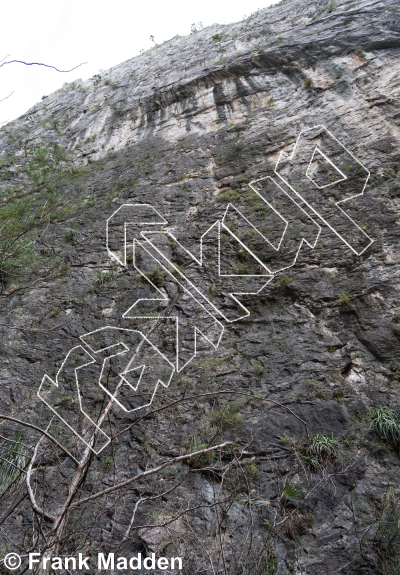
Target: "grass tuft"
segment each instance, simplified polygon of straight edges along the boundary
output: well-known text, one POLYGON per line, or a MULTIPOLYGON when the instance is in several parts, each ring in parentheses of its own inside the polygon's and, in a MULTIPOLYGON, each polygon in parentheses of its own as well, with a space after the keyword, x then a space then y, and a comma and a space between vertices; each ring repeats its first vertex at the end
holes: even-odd
POLYGON ((386 406, 372 409, 372 417, 371 426, 378 434, 380 438, 395 446, 398 449, 400 449, 400 421, 394 410, 386 406))
POLYGON ((14 489, 19 485, 21 477, 21 470, 25 467, 27 460, 27 456, 21 441, 21 435, 17 434, 15 443, 5 440, 0 443, 0 495, 4 494, 14 483, 14 489))

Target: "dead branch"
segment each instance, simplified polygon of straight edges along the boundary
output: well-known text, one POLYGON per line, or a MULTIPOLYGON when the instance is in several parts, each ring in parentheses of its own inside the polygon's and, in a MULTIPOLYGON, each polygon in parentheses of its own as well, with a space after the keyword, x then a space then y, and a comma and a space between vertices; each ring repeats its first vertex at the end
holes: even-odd
POLYGON ((7 64, 18 63, 29 66, 36 65, 45 67, 53 69, 61 73, 67 73, 72 71, 78 68, 83 65, 87 64, 89 62, 84 62, 68 70, 61 70, 57 68, 54 66, 43 63, 35 62, 28 62, 17 60, 10 60, 6 61, 1 61, 0 66, 0 68, 7 64))
POLYGON ((232 444, 232 442, 228 441, 218 445, 185 455, 178 456, 164 463, 157 467, 141 473, 121 483, 108 488, 93 495, 85 498, 76 503, 73 503, 70 507, 71 510, 83 504, 108 494, 114 491, 125 487, 143 478, 159 472, 166 467, 178 462, 186 460, 227 446, 228 445, 232 444))
POLYGON ((0 103, 8 99, 14 92, 13 90, 9 95, 5 97, 0 100, 0 103))
POLYGON ((33 464, 36 457, 39 446, 43 438, 43 435, 35 446, 35 450, 29 463, 28 469, 26 473, 26 481, 27 489, 29 497, 32 507, 37 514, 53 523, 57 518, 51 515, 46 512, 37 504, 35 496, 30 482, 33 464))
POLYGON ((40 433, 45 436, 54 443, 77 465, 79 465, 79 463, 71 453, 65 448, 52 436, 46 431, 32 424, 18 419, 11 416, 3 415, 5 414, 0 414, 0 419, 5 419, 14 422, 23 426, 29 427, 40 433))
POLYGON ((309 438, 309 433, 307 423, 297 415, 288 407, 284 404, 269 398, 261 397, 249 393, 241 392, 240 390, 232 389, 214 391, 201 394, 184 397, 178 399, 160 407, 150 411, 146 414, 138 418, 134 422, 118 433, 112 438, 115 439, 136 425, 142 420, 148 417, 184 401, 197 400, 201 397, 203 397, 226 394, 234 394, 243 396, 260 401, 265 401, 287 410, 298 420, 304 425, 307 438, 309 438))

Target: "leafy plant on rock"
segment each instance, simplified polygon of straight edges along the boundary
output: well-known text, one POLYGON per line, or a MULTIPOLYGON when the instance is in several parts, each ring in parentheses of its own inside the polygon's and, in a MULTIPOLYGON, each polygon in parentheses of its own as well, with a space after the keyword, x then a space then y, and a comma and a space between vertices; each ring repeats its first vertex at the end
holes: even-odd
POLYGON ((82 234, 81 233, 78 229, 72 228, 66 228, 64 235, 65 235, 65 239, 70 242, 72 242, 78 237, 82 234))
POLYGON ((313 83, 311 78, 306 78, 306 80, 304 82, 304 88, 306 89, 310 89, 312 87, 312 83, 313 83))
POLYGON ((343 293, 339 293, 338 296, 339 300, 343 303, 347 303, 350 302, 350 298, 346 293, 342 292, 343 293))
POLYGON ((95 286, 99 287, 109 282, 113 282, 115 279, 115 273, 112 271, 100 271, 95 281, 95 286))
MULTIPOLYGON (((19 156, 8 154, 0 161, 0 200, 2 205, 0 209, 0 297, 8 297, 10 294, 25 288, 39 285, 42 280, 49 279, 59 272, 60 263, 55 258, 41 257, 51 255, 44 252, 43 245, 37 254, 36 246, 42 239, 52 218, 61 210, 63 203, 59 196, 57 186, 62 176, 62 167, 67 161, 65 150, 55 143, 51 143, 44 146, 25 145, 25 161, 19 156), (1 185, 4 181, 7 185, 1 185)), ((19 145, 24 145, 21 141, 19 145)))
POLYGON ((239 416, 238 412, 242 404, 242 400, 236 400, 234 401, 228 402, 226 406, 222 409, 213 411, 211 415, 211 423, 215 426, 217 426, 224 430, 225 429, 235 429, 239 428, 243 426, 243 418, 239 416))
POLYGON ((329 13, 331 13, 336 10, 337 6, 337 4, 336 0, 330 0, 329 4, 328 2, 327 11, 329 13))
POLYGON ((386 406, 372 409, 371 413, 372 417, 371 426, 378 434, 380 438, 391 444, 398 449, 400 449, 400 420, 394 411, 394 410, 386 406))
POLYGON ((338 440, 332 437, 329 437, 323 434, 318 434, 314 435, 311 435, 306 441, 302 449, 304 455, 307 459, 312 467, 317 468, 322 465, 326 465, 331 461, 337 458, 340 451, 340 444, 338 440))

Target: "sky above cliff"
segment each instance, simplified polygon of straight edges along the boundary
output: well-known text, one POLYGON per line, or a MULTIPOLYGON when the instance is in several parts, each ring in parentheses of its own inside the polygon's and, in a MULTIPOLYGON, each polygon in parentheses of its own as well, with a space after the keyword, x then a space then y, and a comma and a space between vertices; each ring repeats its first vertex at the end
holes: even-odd
POLYGON ((0 102, 0 124, 15 119, 46 95, 60 88, 63 84, 79 78, 86 79, 103 69, 107 69, 136 55, 152 46, 151 34, 158 44, 178 34, 183 36, 189 34, 193 23, 202 22, 205 27, 215 23, 223 24, 237 21, 257 10, 274 4, 277 0, 209 0, 193 3, 181 0, 153 0, 149 2, 118 0, 111 2, 88 0, 21 0, 17 2, 11 2, 2 7, 2 32, 0 38, 0 60, 9 54, 8 59, 23 60, 27 62, 43 62, 67 71, 82 62, 88 62, 77 70, 64 74, 43 67, 12 64, 0 67, 0 101, 12 92, 11 96, 0 102))

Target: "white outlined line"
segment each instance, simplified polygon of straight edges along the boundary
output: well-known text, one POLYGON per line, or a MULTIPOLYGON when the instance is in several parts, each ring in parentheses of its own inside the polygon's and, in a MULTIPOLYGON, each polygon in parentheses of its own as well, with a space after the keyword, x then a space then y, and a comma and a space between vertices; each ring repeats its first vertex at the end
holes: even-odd
MULTIPOLYGON (((224 215, 222 219, 222 225, 226 230, 228 225, 224 224, 228 214, 229 208, 233 209, 245 220, 247 224, 257 232, 269 246, 276 251, 279 251, 282 242, 288 227, 289 223, 281 214, 262 197, 252 185, 261 180, 257 180, 256 182, 250 182, 249 186, 259 197, 262 201, 266 204, 281 218, 285 225, 283 232, 277 246, 276 246, 257 229, 249 220, 246 216, 244 216, 236 206, 231 203, 229 203, 225 211, 224 215)), ((247 251, 252 254, 255 259, 266 269, 271 273, 268 269, 267 265, 260 261, 256 255, 252 253, 250 249, 230 230, 228 230, 247 251)))
POLYGON ((128 365, 124 371, 119 374, 120 378, 136 392, 141 382, 144 371, 146 367, 146 363, 141 365, 133 368, 128 369, 128 365), (133 372, 139 370, 141 370, 140 371, 136 385, 136 386, 131 383, 125 376, 132 373, 133 372))
MULTIPOLYGON (((222 275, 220 272, 220 249, 218 249, 217 263, 219 276, 227 278, 252 278, 259 279, 261 285, 253 291, 233 291, 227 290, 228 294, 243 312, 240 316, 233 319, 229 319, 224 312, 213 303, 196 284, 185 275, 177 265, 169 261, 166 257, 151 240, 151 235, 157 233, 169 236, 169 232, 142 232, 142 235, 156 252, 163 262, 152 254, 148 252, 151 257, 166 271, 170 274, 165 264, 172 266, 176 272, 175 279, 184 290, 195 299, 199 305, 205 302, 214 312, 226 322, 231 323, 250 316, 249 310, 234 296, 241 295, 257 295, 266 287, 273 277, 259 274, 250 274, 222 275), (189 288, 185 284, 189 284, 189 288)), ((200 243, 200 265, 203 266, 203 245, 204 237, 210 232, 212 228, 217 227, 217 233, 218 243, 220 240, 221 222, 217 221, 201 236, 200 243)), ((191 255, 195 261, 199 261, 174 238, 181 248, 191 255)), ((224 230, 237 239, 226 226, 222 226, 224 230)), ((248 251, 247 246, 238 240, 241 246, 248 251)), ((147 251, 143 244, 141 246, 147 251)), ((262 263, 263 268, 267 270, 262 263)), ((254 258, 260 262, 258 258, 254 258)))
MULTIPOLYGON (((117 399, 117 395, 113 394, 101 383, 107 363, 111 358, 120 355, 125 355, 128 351, 135 352, 123 342, 118 342, 126 348, 122 352, 110 355, 104 358, 98 382, 99 385, 125 412, 130 413, 139 409, 150 406, 153 400, 159 384, 166 388, 170 385, 175 369, 174 365, 141 331, 125 328, 121 328, 113 326, 105 326, 79 337, 91 351, 94 355, 112 349, 118 345, 118 343, 103 347, 95 351, 85 339, 108 330, 117 334, 139 334, 142 338, 137 347, 143 347, 144 342, 169 365, 171 370, 170 374, 166 382, 159 378, 154 384, 154 390, 150 402, 129 410, 117 399)), ((139 382, 137 384, 136 389, 123 377, 128 371, 132 371, 130 360, 124 370, 117 375, 131 388, 136 391, 142 377, 146 364, 137 366, 143 368, 141 373, 139 382)))
MULTIPOLYGON (((288 229, 289 225, 289 221, 285 218, 275 209, 273 205, 260 195, 255 186, 259 183, 269 180, 280 189, 280 190, 291 202, 295 204, 302 213, 317 227, 318 233, 313 243, 311 243, 303 237, 300 242, 292 264, 280 268, 276 270, 267 269, 269 274, 276 274, 292 267, 296 264, 301 248, 305 244, 313 250, 316 246, 321 233, 321 226, 306 212, 302 208, 274 179, 267 175, 266 177, 255 180, 249 183, 249 187, 257 194, 262 201, 285 222, 285 228, 278 244, 276 247, 245 217, 238 209, 233 206, 240 215, 245 219, 249 226, 255 229, 272 248, 277 252, 279 251, 288 229)), ((262 265, 266 267, 266 263, 262 265)), ((256 259, 258 258, 253 254, 256 259)), ((251 250, 247 248, 251 253, 251 250)))
MULTIPOLYGON (((369 170, 363 166, 359 160, 323 125, 318 125, 311 128, 305 129, 300 132, 291 155, 290 156, 282 151, 279 156, 275 169, 276 174, 306 206, 324 222, 329 228, 334 233, 357 255, 362 255, 371 244, 375 241, 369 236, 362 229, 344 210, 340 205, 355 198, 363 195, 370 176, 369 170), (283 164, 283 160, 293 160, 296 155, 300 140, 303 134, 317 129, 321 129, 325 130, 327 134, 341 146, 367 174, 364 184, 361 191, 347 198, 334 203, 339 209, 365 237, 370 242, 361 251, 357 251, 311 204, 297 191, 289 183, 279 172, 279 164, 283 164)), ((338 171, 342 173, 336 165, 331 162, 338 171)))
POLYGON ((347 177, 332 161, 316 146, 313 153, 306 171, 306 175, 319 189, 323 189, 337 184, 342 181, 348 179, 347 177), (319 186, 319 185, 309 174, 310 169, 315 157, 315 153, 319 153, 342 177, 338 179, 323 186, 319 186))
POLYGON ((47 374, 44 375, 40 386, 37 391, 37 395, 64 424, 88 447, 95 453, 98 454, 110 443, 111 439, 103 432, 83 409, 82 404, 79 385, 78 370, 95 363, 95 359, 80 345, 74 347, 69 351, 55 377, 55 381, 50 378, 47 374), (104 440, 106 443, 96 450, 93 445, 89 443, 74 429, 67 422, 46 399, 46 397, 41 395, 44 390, 43 389, 46 383, 59 389, 59 383, 58 379, 71 354, 78 350, 82 352, 91 359, 90 360, 74 369, 75 381, 76 388, 80 411, 95 429, 98 437, 104 440))
POLYGON ((122 204, 106 221, 106 246, 108 254, 116 260, 121 265, 126 266, 126 250, 128 242, 127 241, 127 227, 133 225, 143 226, 152 225, 165 225, 168 223, 161 214, 150 204, 122 204), (123 231, 123 260, 121 260, 116 252, 110 249, 110 223, 112 219, 114 219, 117 214, 121 215, 120 212, 125 211, 130 211, 130 208, 147 208, 150 213, 147 220, 142 218, 143 216, 138 215, 138 221, 133 220, 129 217, 126 221, 124 218, 123 231))
POLYGON ((215 328, 219 334, 216 342, 212 340, 209 333, 197 326, 193 326, 194 332, 194 353, 190 359, 181 366, 179 356, 180 347, 179 338, 179 317, 175 316, 165 316, 159 315, 155 318, 134 314, 132 315, 134 308, 142 302, 157 301, 168 301, 168 299, 149 278, 136 262, 136 249, 133 250, 134 256, 133 264, 135 269, 139 272, 160 295, 160 298, 140 298, 131 306, 124 313, 122 317, 128 319, 139 319, 143 320, 156 321, 160 319, 175 321, 176 339, 175 343, 176 351, 175 368, 178 373, 192 361, 197 356, 197 338, 199 333, 212 347, 216 348, 219 346, 224 330, 223 324, 205 307, 203 302, 197 300, 181 281, 180 283, 164 263, 156 259, 150 251, 146 247, 145 243, 134 239, 134 246, 140 246, 150 258, 154 260, 160 267, 172 280, 180 285, 184 291, 194 299, 201 310, 213 320, 215 328))
MULTIPOLYGON (((236 296, 260 294, 277 273, 292 267, 297 261, 301 248, 305 244, 312 249, 316 247, 322 228, 301 205, 272 178, 268 176, 249 183, 250 189, 284 222, 284 228, 276 245, 271 241, 232 203, 228 203, 221 220, 214 222, 200 238, 200 259, 196 257, 181 244, 173 234, 164 230, 168 222, 151 204, 123 204, 106 220, 106 246, 109 256, 123 266, 127 266, 127 246, 132 245, 133 266, 154 288, 158 297, 137 299, 121 317, 125 318, 154 321, 165 320, 175 324, 175 358, 172 363, 140 330, 106 326, 80 336, 81 342, 90 349, 91 354, 81 345, 73 347, 68 353, 57 373, 54 381, 46 374, 36 394, 50 409, 80 440, 97 455, 110 443, 110 438, 102 431, 83 409, 79 384, 78 370, 95 363, 97 354, 107 351, 115 351, 122 346, 122 350, 104 357, 97 385, 123 410, 129 413, 151 405, 159 385, 168 388, 175 372, 180 372, 196 357, 198 349, 198 337, 204 338, 215 350, 220 344, 225 329, 220 319, 232 323, 249 316, 250 312, 236 296), (289 221, 257 191, 256 185, 268 179, 316 226, 318 232, 313 242, 302 237, 291 264, 274 270, 260 259, 230 228, 227 222, 229 210, 234 210, 275 252, 279 252, 288 233, 289 221), (179 316, 161 316, 151 317, 131 314, 142 301, 170 301, 149 278, 135 259, 138 247, 187 293, 207 318, 203 320, 205 328, 190 324, 188 329, 193 329, 194 341, 192 356, 181 364, 180 355, 180 325, 179 316), (144 363, 140 356, 141 346, 146 346, 169 366, 169 376, 152 381, 153 391, 149 402, 129 410, 120 400, 117 392, 112 393, 102 382, 106 367, 113 357, 124 356, 134 349, 120 341, 95 350, 86 339, 107 331, 115 334, 136 334, 141 338, 135 349, 139 355, 138 365, 132 365, 135 353, 123 369, 116 376, 122 384, 137 392, 146 374, 146 369, 155 363, 144 363), (225 279, 227 294, 243 313, 231 319, 206 296, 203 290, 163 253, 153 241, 157 233, 172 239, 200 269, 214 260, 205 261, 203 251, 206 239, 216 240, 218 277, 225 279), (93 440, 87 440, 71 427, 68 423, 48 401, 44 392, 60 387, 59 378, 72 354, 79 350, 87 358, 86 362, 74 368, 75 383, 80 411, 94 429, 97 445, 93 446, 93 440), (233 238, 259 265, 262 272, 258 274, 221 274, 221 231, 233 238), (231 284, 234 278, 246 278, 254 282, 254 286, 244 291, 236 291, 231 284), (138 236, 128 241, 128 229, 132 226, 138 226, 138 236), (129 375, 138 372, 136 385, 131 383, 129 375), (160 228, 155 232, 153 225, 160 228), (105 444, 98 446, 101 439, 105 444), (216 238, 211 237, 216 231, 216 238), (121 250, 115 249, 116 244, 121 250)), ((363 194, 371 174, 344 145, 323 126, 319 125, 300 131, 291 155, 281 151, 274 172, 288 187, 293 194, 319 218, 357 255, 363 254, 373 241, 344 210, 340 205, 363 194), (278 171, 284 160, 294 161, 302 137, 313 130, 324 130, 367 174, 361 191, 334 204, 370 242, 362 251, 357 251, 278 171)), ((318 146, 314 146, 304 177, 321 190, 349 179, 318 146), (319 185, 312 177, 311 169, 318 153, 341 177, 325 185, 319 185)))
MULTIPOLYGON (((138 330, 131 330, 124 328, 119 328, 112 326, 105 326, 98 329, 80 336, 81 341, 90 351, 94 355, 108 350, 112 350, 121 346, 124 348, 121 351, 110 355, 103 359, 100 375, 98 379, 98 384, 101 389, 126 412, 132 412, 147 406, 151 405, 159 384, 166 388, 170 385, 175 369, 174 364, 169 361, 167 357, 163 354, 147 339, 143 333, 138 330), (170 373, 169 378, 165 381, 159 379, 154 384, 154 390, 150 402, 133 409, 129 410, 118 400, 116 395, 111 394, 107 388, 103 386, 101 382, 106 364, 111 358, 118 356, 122 356, 132 351, 124 342, 118 342, 94 351, 90 344, 84 339, 109 329, 110 330, 116 333, 124 332, 132 334, 138 334, 141 338, 141 346, 145 342, 156 353, 163 357, 162 358, 170 367, 170 373)), ((74 434, 81 441, 97 455, 109 444, 111 440, 97 425, 84 410, 82 404, 78 371, 85 367, 96 363, 96 359, 81 345, 74 347, 68 352, 55 377, 55 381, 46 374, 43 377, 42 382, 37 391, 38 396, 49 408, 74 434), (80 413, 86 418, 90 425, 94 427, 93 434, 96 434, 97 445, 101 439, 101 447, 95 448, 92 442, 88 441, 73 428, 60 414, 51 404, 45 394, 45 387, 50 387, 47 391, 51 391, 52 386, 60 389, 60 384, 59 379, 70 357, 79 351, 88 359, 85 362, 74 368, 75 383, 80 413)), ((126 369, 118 375, 129 387, 136 391, 142 377, 145 366, 141 365, 142 371, 136 389, 128 382, 124 376, 133 369, 126 369)), ((129 361, 127 366, 131 367, 129 361)))

